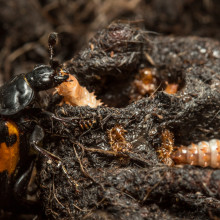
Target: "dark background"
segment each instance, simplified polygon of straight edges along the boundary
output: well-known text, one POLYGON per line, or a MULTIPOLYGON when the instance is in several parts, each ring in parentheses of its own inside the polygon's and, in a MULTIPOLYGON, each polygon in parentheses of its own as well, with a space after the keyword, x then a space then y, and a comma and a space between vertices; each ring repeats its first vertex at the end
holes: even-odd
POLYGON ((64 0, 29 0, 31 1, 21 0, 17 1, 11 0, 0 0, 0 84, 8 80, 15 74, 31 71, 36 64, 43 63, 48 64, 47 41, 48 34, 53 31, 60 33, 60 45, 56 53, 60 61, 65 61, 73 57, 79 50, 83 48, 96 31, 110 24, 110 22, 116 19, 124 20, 130 22, 137 21, 143 27, 150 31, 154 31, 164 35, 170 34, 183 36, 190 35, 194 35, 213 38, 220 39, 220 19, 219 15, 220 7, 220 2, 217 0, 203 0, 199 1, 195 0, 131 0, 103 1, 99 0, 95 1, 77 0, 78 1, 64 0))

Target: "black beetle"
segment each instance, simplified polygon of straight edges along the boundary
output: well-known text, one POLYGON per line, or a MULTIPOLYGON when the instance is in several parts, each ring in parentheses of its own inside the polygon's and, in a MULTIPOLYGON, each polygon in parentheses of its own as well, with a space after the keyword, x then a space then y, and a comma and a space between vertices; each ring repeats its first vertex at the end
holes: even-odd
POLYGON ((50 67, 45 65, 41 65, 36 67, 33 71, 25 74, 21 74, 15 77, 12 81, 5 85, 0 88, 0 115, 6 116, 10 116, 15 114, 19 112, 28 106, 33 100, 36 92, 46 90, 54 87, 60 84, 68 79, 68 75, 62 75, 58 72, 54 70, 50 67))
POLYGON ((55 87, 63 82, 68 80, 69 76, 61 74, 60 69, 55 61, 53 61, 53 47, 56 43, 56 33, 52 33, 49 37, 50 61, 51 66, 41 65, 37 66, 34 70, 28 73, 18 75, 8 83, 0 87, 0 209, 10 209, 18 211, 21 207, 31 203, 25 200, 24 197, 30 179, 37 153, 30 153, 32 148, 41 153, 49 158, 59 166, 61 167, 69 179, 67 172, 59 158, 42 148, 41 143, 44 137, 44 130, 38 125, 35 126, 30 136, 28 146, 20 144, 21 139, 20 136, 19 123, 16 125, 17 118, 21 116, 21 112, 28 107, 31 103, 35 101, 35 96, 37 92, 55 87))

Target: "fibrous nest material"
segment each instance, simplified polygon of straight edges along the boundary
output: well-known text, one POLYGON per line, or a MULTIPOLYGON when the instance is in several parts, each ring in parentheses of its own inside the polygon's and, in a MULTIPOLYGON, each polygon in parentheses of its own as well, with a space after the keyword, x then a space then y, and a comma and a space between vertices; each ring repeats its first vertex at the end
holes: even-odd
POLYGON ((51 119, 41 124, 45 129, 47 137, 44 142, 44 146, 50 151, 61 158, 69 174, 78 184, 71 184, 61 170, 42 157, 41 161, 40 176, 41 187, 39 196, 48 218, 61 219, 196 219, 217 218, 220 214, 220 169, 205 168, 188 165, 182 166, 167 166, 157 155, 162 143, 161 135, 167 128, 173 135, 175 146, 188 145, 192 142, 196 143, 214 138, 219 138, 220 112, 220 42, 211 39, 196 37, 176 37, 151 35, 133 25, 115 22, 101 31, 90 41, 89 45, 82 50, 71 60, 64 64, 66 70, 77 77, 89 90, 93 90, 106 105, 95 108, 67 105, 51 107, 58 117, 65 118, 65 122, 51 119), (151 94, 145 94, 140 100, 130 103, 133 81, 141 68, 154 68, 157 81, 156 90, 151 94), (122 132, 124 139, 133 146, 125 151, 117 151, 112 149, 109 133, 116 125, 121 126, 127 132, 122 132), (178 90, 173 95, 163 91, 170 82, 178 85, 178 90), (111 37, 119 37, 115 47, 111 37))

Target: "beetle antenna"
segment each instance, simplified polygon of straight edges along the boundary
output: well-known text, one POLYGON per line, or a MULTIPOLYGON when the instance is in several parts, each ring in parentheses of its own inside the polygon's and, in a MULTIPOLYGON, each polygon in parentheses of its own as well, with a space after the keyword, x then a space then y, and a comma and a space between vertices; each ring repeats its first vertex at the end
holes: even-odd
POLYGON ((54 60, 54 48, 57 43, 58 35, 58 33, 54 32, 50 33, 50 34, 48 38, 49 56, 50 60, 49 62, 52 69, 56 70, 60 65, 58 61, 56 60, 54 60))

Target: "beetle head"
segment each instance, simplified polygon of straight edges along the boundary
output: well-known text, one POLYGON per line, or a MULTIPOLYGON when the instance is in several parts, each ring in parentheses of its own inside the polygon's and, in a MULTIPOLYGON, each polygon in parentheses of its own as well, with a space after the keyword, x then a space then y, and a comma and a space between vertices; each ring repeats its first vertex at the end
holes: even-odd
POLYGON ((37 66, 32 72, 26 74, 26 78, 28 82, 33 89, 37 91, 47 90, 48 89, 53 88, 65 81, 70 77, 67 75, 63 75, 62 76, 61 71, 52 69, 51 67, 44 65, 39 65, 41 66, 37 66))

